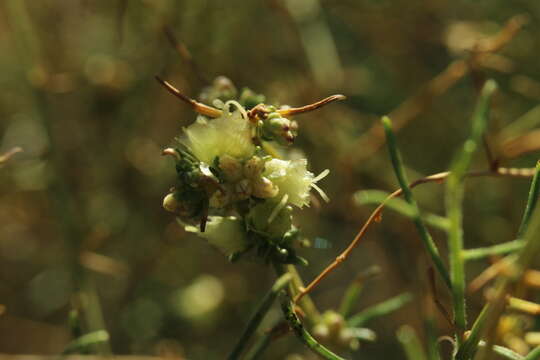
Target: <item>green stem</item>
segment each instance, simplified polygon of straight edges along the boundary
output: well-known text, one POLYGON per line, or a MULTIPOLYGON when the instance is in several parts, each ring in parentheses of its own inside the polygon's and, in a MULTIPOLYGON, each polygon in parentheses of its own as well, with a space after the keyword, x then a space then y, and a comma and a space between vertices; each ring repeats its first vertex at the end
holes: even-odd
POLYGON ((532 213, 536 205, 538 198, 540 190, 539 181, 538 182, 540 172, 538 170, 538 164, 536 165, 537 170, 535 173, 531 182, 530 190, 529 191, 527 203, 517 235, 518 238, 521 238, 524 234, 529 224, 532 213))
POLYGON ((403 325, 405 326, 400 327, 397 333, 398 340, 402 345, 407 356, 407 360, 427 360, 426 355, 419 341, 413 328, 407 325, 403 325))
POLYGON ((257 340, 257 341, 246 355, 243 360, 251 360, 260 359, 261 356, 267 348, 270 343, 272 339, 271 333, 267 333, 257 340))
MULTIPOLYGON (((494 345, 492 348, 493 352, 497 354, 506 359, 513 360, 524 360, 524 357, 518 354, 512 350, 502 346, 494 345)), ((480 348, 484 348, 486 347, 486 343, 485 341, 481 341, 477 344, 480 348)))
POLYGON ((296 314, 293 309, 293 304, 289 296, 284 296, 282 302, 282 309, 286 320, 296 335, 310 350, 324 359, 331 360, 343 360, 343 358, 335 354, 331 351, 318 342, 313 337, 305 328, 296 314))
POLYGON ((462 206, 464 194, 464 186, 463 181, 472 159, 473 154, 478 147, 483 133, 486 126, 490 99, 496 88, 496 84, 493 80, 488 80, 483 88, 472 119, 472 131, 471 135, 465 142, 462 150, 457 156, 452 165, 450 173, 447 180, 446 197, 446 203, 447 215, 450 221, 450 228, 448 234, 448 238, 450 257, 450 271, 452 283, 452 294, 454 313, 454 321, 458 331, 457 343, 461 343, 463 333, 467 326, 466 316, 465 295, 465 275, 463 251, 463 230, 462 225, 463 219, 462 206))
POLYGON ((413 299, 412 295, 408 293, 404 293, 399 295, 365 309, 359 313, 353 316, 347 320, 348 327, 358 327, 363 325, 374 318, 386 315, 392 312, 397 310, 407 303, 413 299))
POLYGON ((511 253, 516 251, 520 249, 524 246, 525 242, 521 239, 516 239, 508 242, 487 247, 473 249, 469 249, 463 250, 463 258, 465 261, 472 260, 476 260, 495 255, 501 255, 511 253))
MULTIPOLYGON (((294 305, 291 299, 290 290, 288 295, 283 297, 281 304, 282 310, 286 320, 291 328, 299 339, 305 345, 314 353, 327 360, 345 360, 332 352, 321 344, 307 331, 294 311, 294 305)), ((282 265, 274 263, 274 267, 278 276, 281 276, 287 272, 282 265)))
POLYGON ((540 359, 540 346, 539 346, 534 349, 527 355, 522 359, 524 360, 536 360, 540 359))
POLYGON ((440 355, 438 345, 438 338, 437 334, 436 323, 432 315, 428 315, 430 316, 425 320, 425 327, 424 325, 425 330, 427 345, 427 354, 429 360, 440 360, 440 355))
MULTIPOLYGON (((354 196, 355 203, 359 205, 374 204, 378 205, 384 203, 386 207, 399 213, 407 217, 412 218, 416 213, 413 206, 401 198, 395 198, 388 200, 390 193, 384 191, 374 190, 363 190, 355 193, 354 196)), ((445 231, 448 231, 449 226, 449 222, 447 218, 432 213, 428 213, 424 211, 421 217, 426 225, 445 231)))
POLYGON ((260 358, 277 333, 281 332, 281 328, 289 325, 284 322, 280 322, 270 329, 272 330, 267 331, 259 338, 246 355, 243 360, 255 360, 260 358))
POLYGON ((77 352, 82 352, 88 350, 88 348, 96 344, 100 343, 109 342, 109 334, 104 330, 99 330, 81 336, 70 343, 63 349, 62 355, 71 354, 77 352))
POLYGON ((227 359, 231 360, 238 359, 240 355, 245 348, 255 331, 270 308, 280 291, 284 289, 288 285, 292 278, 291 273, 285 273, 276 280, 269 292, 265 295, 263 299, 252 315, 237 344, 227 359))
POLYGON ((437 248, 421 217, 418 206, 414 198, 404 171, 401 157, 396 144, 396 140, 392 128, 392 124, 390 118, 383 116, 382 121, 386 134, 389 152, 396 176, 401 187, 406 201, 412 206, 414 212, 412 216, 413 221, 428 253, 430 256, 437 270, 443 279, 446 285, 451 288, 450 278, 447 270, 440 256, 437 248))
POLYGON ((345 293, 339 308, 339 312, 345 319, 349 316, 354 306, 357 302, 366 281, 368 279, 380 273, 380 268, 377 266, 372 266, 358 275, 356 279, 350 284, 345 293))
POLYGON ((488 312, 488 308, 484 307, 481 312, 478 316, 474 323, 469 335, 467 339, 461 344, 455 357, 456 360, 461 360, 470 359, 475 353, 480 340, 480 337, 485 324, 486 316, 488 312))
MULTIPOLYGON (((318 323, 321 319, 321 315, 319 311, 312 300, 308 294, 300 299, 299 304, 306 315, 306 319, 312 324, 318 323)), ((294 265, 287 265, 287 270, 292 276, 292 280, 289 287, 289 289, 293 298, 298 293, 298 289, 304 288, 304 284, 300 275, 298 271, 294 265)))

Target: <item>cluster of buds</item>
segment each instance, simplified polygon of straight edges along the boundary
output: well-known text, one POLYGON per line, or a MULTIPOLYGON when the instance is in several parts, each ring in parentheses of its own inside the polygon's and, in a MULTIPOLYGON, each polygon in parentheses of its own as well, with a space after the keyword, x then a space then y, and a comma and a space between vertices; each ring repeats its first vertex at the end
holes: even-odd
POLYGON ((174 157, 178 180, 164 200, 163 205, 165 209, 174 213, 189 232, 195 232, 233 259, 253 249, 257 255, 269 262, 290 263, 306 263, 295 253, 294 244, 300 235, 292 222, 293 207, 309 206, 311 188, 316 189, 324 199, 329 200, 316 183, 328 174, 328 169, 316 176, 307 169, 307 159, 290 160, 277 158, 275 151, 269 151, 273 144, 279 146, 292 144, 297 133, 298 125, 287 117, 315 109, 333 101, 343 99, 342 95, 335 95, 314 104, 299 108, 277 108, 259 102, 265 98, 247 89, 243 90, 237 100, 231 98, 238 93, 231 82, 222 77, 214 82, 214 86, 205 90, 203 98, 212 102, 213 107, 188 98, 168 83, 158 78, 161 83, 173 94, 189 104, 199 115, 194 123, 184 129, 175 146, 164 150, 163 154, 174 157))

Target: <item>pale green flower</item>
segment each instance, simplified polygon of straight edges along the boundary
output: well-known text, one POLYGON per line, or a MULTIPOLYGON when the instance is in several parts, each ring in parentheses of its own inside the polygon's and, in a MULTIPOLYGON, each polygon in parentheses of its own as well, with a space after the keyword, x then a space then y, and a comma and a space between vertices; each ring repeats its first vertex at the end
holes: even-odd
POLYGON ((310 204, 310 188, 316 189, 324 200, 328 202, 328 197, 315 183, 325 177, 330 172, 327 170, 323 171, 319 176, 315 177, 314 174, 307 170, 307 159, 289 160, 272 159, 266 163, 265 170, 263 175, 279 188, 279 192, 277 196, 281 198, 287 194, 287 202, 299 207, 310 204))
POLYGON ((195 233, 200 237, 208 241, 212 245, 218 248, 224 255, 230 255, 245 250, 248 244, 246 233, 241 220, 233 216, 226 217, 216 216, 209 216, 206 223, 206 227, 204 232, 200 232, 199 228, 192 226, 185 226, 186 231, 195 233))
POLYGON ((228 104, 232 103, 236 108, 234 112, 230 113, 224 110, 222 116, 211 120, 201 117, 199 117, 195 123, 184 129, 185 137, 179 140, 190 149, 197 159, 208 164, 212 164, 215 158, 226 155, 238 159, 246 159, 252 156, 255 150, 255 146, 252 141, 252 128, 245 111, 237 102, 230 101, 225 104, 224 109, 229 108, 228 104))

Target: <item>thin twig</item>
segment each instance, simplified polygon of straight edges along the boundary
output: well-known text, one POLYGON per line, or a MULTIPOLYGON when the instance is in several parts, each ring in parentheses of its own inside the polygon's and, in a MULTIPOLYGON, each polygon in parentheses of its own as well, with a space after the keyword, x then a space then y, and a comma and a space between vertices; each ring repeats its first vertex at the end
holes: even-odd
POLYGON ((307 112, 313 111, 333 102, 338 101, 345 100, 346 98, 344 95, 338 94, 337 95, 333 95, 311 104, 300 107, 294 108, 289 108, 277 110, 278 113, 283 116, 292 116, 307 112))
POLYGON ((451 318, 450 314, 439 299, 437 289, 436 290, 435 274, 433 268, 434 267, 429 267, 428 272, 428 276, 430 288, 432 294, 432 298, 437 308, 452 328, 454 324, 451 318))
MULTIPOLYGON (((289 325, 296 335, 311 351, 325 359, 330 360, 342 360, 344 359, 335 354, 317 341, 306 329, 304 325, 303 325, 295 311, 294 303, 288 293, 287 295, 283 296, 281 303, 284 316, 289 325)), ((279 276, 283 276, 286 272, 282 265, 278 264, 274 264, 274 268, 279 276)))
POLYGON ((488 282, 496 277, 501 273, 505 272, 511 266, 511 262, 516 259, 507 257, 496 262, 487 268, 483 271, 474 279, 470 282, 467 289, 469 293, 473 293, 477 291, 484 286, 488 282))
POLYGON ((164 32, 167 39, 180 56, 191 68, 196 77, 204 84, 209 84, 210 82, 203 74, 198 67, 197 63, 194 60, 189 50, 186 45, 175 36, 172 30, 169 26, 164 26, 164 32))
POLYGON ((188 97, 183 94, 177 89, 172 85, 158 76, 155 76, 156 80, 166 88, 169 92, 175 96, 188 104, 192 107, 194 111, 200 114, 214 118, 220 117, 222 115, 222 111, 218 109, 211 107, 196 101, 188 97))
MULTIPOLYGON (((402 195, 402 189, 398 189, 389 194, 385 201, 375 208, 365 223, 364 223, 355 237, 344 251, 331 263, 307 286, 296 295, 295 302, 298 302, 304 296, 310 292, 327 276, 344 261, 345 261, 364 236, 368 229, 380 216, 387 202, 392 199, 402 195)), ((534 174, 534 168, 498 168, 494 170, 474 171, 467 174, 467 177, 496 176, 502 176, 524 178, 532 177, 534 174)), ((416 180, 409 184, 410 189, 422 184, 429 183, 443 183, 450 173, 446 171, 424 177, 416 180)))

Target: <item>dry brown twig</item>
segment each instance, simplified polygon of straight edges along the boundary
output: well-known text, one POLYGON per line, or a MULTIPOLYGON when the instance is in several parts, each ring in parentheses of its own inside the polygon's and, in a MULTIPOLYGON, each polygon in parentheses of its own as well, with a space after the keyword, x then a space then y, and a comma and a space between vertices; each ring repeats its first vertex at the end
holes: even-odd
MULTIPOLYGON (((394 132, 398 131, 429 107, 435 98, 443 94, 467 74, 474 71, 481 67, 484 60, 495 52, 499 51, 513 39, 529 19, 523 15, 518 15, 509 19, 501 31, 494 36, 478 42, 473 48, 468 58, 454 61, 440 73, 430 80, 414 95, 409 98, 387 115, 393 120, 394 132)), ((349 161, 361 161, 370 158, 385 142, 384 130, 380 123, 376 122, 351 147, 356 149, 361 148, 362 152, 355 151, 347 152, 349 158, 351 153, 357 155, 349 161)))
POLYGON ((438 294, 436 284, 435 276, 435 272, 433 267, 429 267, 428 272, 428 277, 430 290, 432 295, 432 299, 436 306, 439 311, 452 328, 455 325, 449 312, 444 306, 440 300, 438 294))
MULTIPOLYGON (((184 102, 191 106, 194 111, 205 116, 213 118, 219 117, 223 114, 223 110, 218 109, 204 104, 188 97, 181 92, 171 84, 157 76, 155 76, 156 80, 168 90, 172 94, 184 102)), ((311 104, 295 108, 291 107, 275 110, 282 116, 293 116, 308 112, 313 111, 333 102, 337 101, 346 100, 345 96, 340 94, 336 94, 323 99, 311 104)), ((264 104, 259 104, 247 112, 248 119, 253 122, 255 122, 259 119, 264 119, 270 113, 270 109, 264 104)))
POLYGON ((169 26, 164 26, 163 30, 167 39, 171 45, 185 62, 190 66, 193 73, 198 79, 201 83, 205 84, 209 84, 210 82, 206 76, 201 72, 197 64, 193 58, 187 46, 175 36, 172 30, 169 26))

